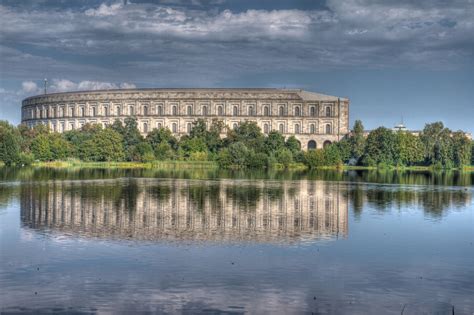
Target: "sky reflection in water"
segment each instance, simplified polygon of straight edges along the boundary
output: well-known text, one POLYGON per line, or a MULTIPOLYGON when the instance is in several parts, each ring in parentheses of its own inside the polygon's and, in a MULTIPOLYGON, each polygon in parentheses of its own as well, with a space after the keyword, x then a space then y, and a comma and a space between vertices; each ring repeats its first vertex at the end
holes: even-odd
POLYGON ((327 313, 388 313, 399 314, 404 304, 423 301, 439 301, 453 303, 457 314, 471 314, 474 310, 474 216, 472 194, 471 178, 442 177, 452 186, 433 185, 433 179, 415 175, 393 181, 404 184, 390 184, 390 180, 379 179, 370 184, 366 173, 360 177, 320 178, 327 175, 284 175, 223 178, 208 173, 195 175, 159 174, 163 178, 154 178, 145 173, 92 171, 88 172, 50 173, 49 177, 39 171, 25 174, 4 172, 0 189, 0 291, 1 311, 80 312, 129 312, 292 313, 312 312, 327 313))

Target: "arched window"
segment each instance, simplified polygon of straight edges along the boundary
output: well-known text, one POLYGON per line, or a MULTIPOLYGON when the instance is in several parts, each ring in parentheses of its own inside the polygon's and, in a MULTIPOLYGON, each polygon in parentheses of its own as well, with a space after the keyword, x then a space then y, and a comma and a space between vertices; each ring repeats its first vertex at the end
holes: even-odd
POLYGON ((148 133, 148 123, 144 122, 146 123, 143 123, 143 131, 144 133, 148 133))
POLYGON ((80 116, 83 117, 84 115, 84 107, 80 107, 80 116))
POLYGON ((117 106, 116 109, 116 115, 119 116, 121 115, 121 110, 120 106, 117 106))
POLYGON ((162 123, 161 122, 157 122, 156 126, 157 126, 158 129, 161 129, 162 127, 162 123))
POLYGON ((317 144, 314 140, 310 140, 308 143, 308 150, 312 150, 316 149, 317 145, 317 144))
POLYGON ((301 116, 301 110, 299 106, 297 107, 295 107, 295 116, 301 116))
POLYGON ((280 106, 279 109, 279 116, 284 116, 285 111, 283 106, 280 106))
POLYGON ((234 122, 233 127, 234 130, 237 129, 238 125, 239 124, 235 123, 234 122))
POLYGON ((202 111, 202 115, 207 116, 208 114, 208 107, 207 106, 203 106, 202 111))
POLYGON ((315 106, 312 106, 310 109, 310 115, 312 116, 316 116, 316 110, 315 106))
POLYGON ((53 117, 56 118, 57 116, 57 109, 55 106, 53 109, 53 117))
POLYGON ((332 133, 332 129, 330 124, 327 124, 325 128, 325 130, 326 134, 330 134, 332 133))
POLYGON ((192 106, 188 106, 187 109, 187 115, 189 116, 193 115, 193 110, 192 106))
POLYGON ((249 116, 253 116, 254 114, 254 107, 253 106, 249 106, 248 110, 248 114, 249 116))
POLYGON ((233 114, 234 116, 238 116, 238 108, 239 107, 235 106, 233 108, 233 114))
POLYGON ((133 116, 134 114, 134 107, 133 106, 129 106, 129 115, 133 116))
POLYGON ((264 124, 264 133, 268 134, 269 132, 269 125, 268 124, 264 124))
POLYGON ((217 110, 218 114, 218 116, 222 116, 223 114, 223 107, 222 106, 218 106, 217 110))
POLYGON ((284 132, 284 124, 280 124, 279 127, 279 132, 283 134, 284 132))
POLYGON ((295 134, 299 134, 300 132, 300 125, 299 124, 295 124, 294 128, 295 132, 295 134))
POLYGON ((188 134, 191 132, 192 128, 192 124, 191 123, 187 123, 186 128, 188 134))
POLYGON ((161 106, 157 106, 157 114, 161 116, 163 115, 163 107, 161 106))
POLYGON ((109 115, 108 111, 108 107, 106 105, 103 109, 103 114, 104 116, 108 116, 109 115))
POLYGON ((331 145, 331 141, 328 140, 324 142, 323 145, 324 148, 330 145, 331 145))
POLYGON ((92 107, 91 110, 91 116, 94 117, 96 116, 96 107, 92 107))
POLYGON ((68 116, 73 117, 74 115, 74 107, 70 107, 70 115, 68 116))
POLYGON ((146 116, 148 115, 148 106, 144 106, 143 109, 143 115, 146 116))
POLYGON ((331 107, 327 106, 329 107, 326 107, 325 112, 327 117, 330 117, 331 115, 331 107))
POLYGON ((310 133, 312 134, 316 133, 316 131, 315 124, 310 124, 310 133))
POLYGON ((177 106, 176 105, 172 107, 172 115, 176 116, 177 114, 177 106))
POLYGON ((264 116, 269 116, 270 115, 269 111, 269 107, 267 106, 265 106, 264 109, 264 116))
POLYGON ((172 123, 172 131, 175 133, 177 133, 178 129, 177 131, 177 123, 172 123))

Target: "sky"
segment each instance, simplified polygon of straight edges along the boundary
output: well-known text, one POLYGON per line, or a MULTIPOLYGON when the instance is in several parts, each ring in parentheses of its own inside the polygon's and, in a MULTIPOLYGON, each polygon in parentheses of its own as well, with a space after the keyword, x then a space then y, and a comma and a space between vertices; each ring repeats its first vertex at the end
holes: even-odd
POLYGON ((296 88, 349 98, 351 123, 360 118, 368 130, 381 126, 391 127, 403 120, 409 129, 422 129, 427 122, 442 121, 452 130, 474 131, 474 0, 187 0, 1 0, 0 5, 0 119, 19 124, 21 100, 29 96, 43 93, 43 79, 48 78, 48 92, 99 89, 145 87, 255 87, 296 88))

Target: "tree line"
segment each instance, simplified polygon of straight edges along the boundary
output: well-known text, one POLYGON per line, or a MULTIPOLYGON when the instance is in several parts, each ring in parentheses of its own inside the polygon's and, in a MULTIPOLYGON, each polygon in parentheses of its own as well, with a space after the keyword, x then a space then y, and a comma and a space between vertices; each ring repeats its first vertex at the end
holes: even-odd
POLYGON ((105 128, 97 124, 86 124, 80 129, 67 131, 62 134, 50 131, 46 125, 40 125, 30 128, 24 125, 14 126, 5 121, 0 121, 0 161, 7 165, 27 165, 37 161, 50 161, 74 158, 82 161, 113 162, 125 161, 148 162, 160 160, 216 161, 221 168, 269 168, 276 165, 286 168, 295 163, 303 164, 310 168, 349 165, 371 166, 378 167, 433 166, 439 168, 451 168, 474 164, 474 143, 460 131, 453 132, 440 122, 427 124, 419 135, 403 131, 394 131, 383 126, 372 131, 365 137, 363 124, 359 120, 355 122, 352 132, 340 141, 329 145, 322 149, 302 151, 299 141, 293 136, 286 138, 276 130, 264 135, 256 122, 243 122, 234 129, 227 128, 222 121, 214 120, 208 125, 203 119, 195 121, 189 134, 177 139, 168 128, 154 129, 145 137, 139 132, 136 119, 128 117, 123 123, 118 120, 105 128), (227 136, 221 138, 223 131, 227 136))

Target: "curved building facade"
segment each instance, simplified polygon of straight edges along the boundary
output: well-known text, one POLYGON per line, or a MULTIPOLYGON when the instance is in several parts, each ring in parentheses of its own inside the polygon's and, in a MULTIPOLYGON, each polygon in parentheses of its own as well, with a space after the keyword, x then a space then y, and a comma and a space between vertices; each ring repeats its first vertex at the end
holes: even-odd
POLYGON ((168 128, 178 137, 189 133, 195 120, 202 119, 210 122, 214 119, 222 120, 230 129, 245 121, 255 121, 265 134, 273 130, 279 131, 286 137, 293 135, 300 141, 303 149, 321 148, 326 144, 339 140, 349 132, 349 99, 294 89, 129 89, 121 90, 82 91, 39 95, 27 98, 22 103, 22 122, 31 127, 38 124, 46 124, 54 131, 61 132, 80 128, 87 123, 101 124, 105 126, 113 123, 116 119, 123 120, 128 117, 135 117, 141 132, 145 135, 154 128, 168 128))

